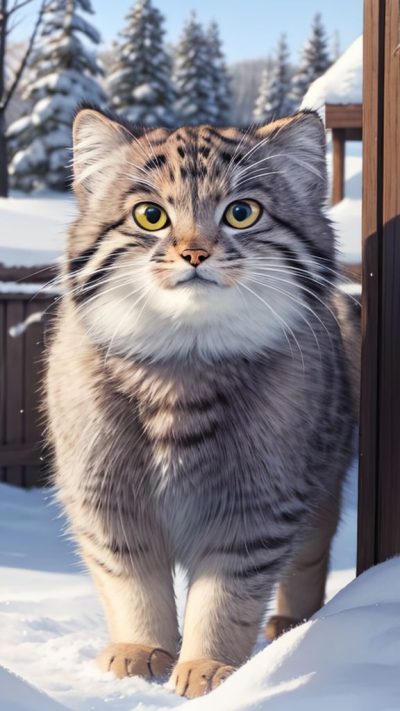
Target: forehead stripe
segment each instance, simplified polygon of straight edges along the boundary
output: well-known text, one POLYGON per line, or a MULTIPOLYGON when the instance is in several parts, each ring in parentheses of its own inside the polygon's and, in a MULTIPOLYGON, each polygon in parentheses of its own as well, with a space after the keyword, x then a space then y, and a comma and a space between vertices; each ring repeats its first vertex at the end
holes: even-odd
POLYGON ((144 170, 153 170, 162 167, 166 162, 166 157, 163 153, 153 157, 146 162, 144 166, 144 170))
POLYGON ((139 181, 134 183, 126 190, 125 197, 129 196, 130 194, 140 192, 140 193, 153 194, 155 191, 151 188, 145 183, 139 181))

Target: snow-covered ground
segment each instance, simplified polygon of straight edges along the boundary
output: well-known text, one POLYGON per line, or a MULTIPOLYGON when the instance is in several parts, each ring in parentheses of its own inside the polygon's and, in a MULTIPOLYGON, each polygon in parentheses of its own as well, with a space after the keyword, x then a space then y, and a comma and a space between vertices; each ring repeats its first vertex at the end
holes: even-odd
POLYGON ((6 199, 0 197, 0 262, 7 266, 21 266, 34 267, 53 263, 59 258, 64 247, 66 227, 75 214, 75 206, 71 195, 48 191, 47 192, 28 195, 22 193, 14 194, 6 199))
MULTIPOLYGON (((318 645, 325 647, 330 634, 334 634, 334 619, 325 623, 323 614, 319 614, 320 621, 308 625, 268 648, 261 633, 256 650, 263 650, 220 691, 198 702, 187 702, 169 691, 161 684, 151 684, 141 679, 116 680, 109 674, 102 674, 95 665, 94 658, 106 640, 105 624, 93 586, 75 554, 71 541, 63 535, 65 523, 48 490, 23 490, 2 484, 0 490, 0 666, 0 711, 56 711, 61 708, 77 711, 100 711, 107 708, 116 711, 153 711, 191 704, 194 708, 222 711, 256 708, 268 708, 266 699, 298 693, 320 701, 325 698, 323 689, 326 677, 328 699, 331 691, 328 660, 318 659, 318 645), (295 670, 300 652, 297 647, 308 650, 297 675, 295 670)), ((347 482, 342 523, 334 544, 328 588, 328 598, 333 595, 354 577, 356 534, 356 471, 354 466, 347 482)), ((181 574, 176 584, 180 617, 183 611, 185 583, 181 574)), ((341 662, 338 658, 332 674, 338 674, 341 662)), ((339 634, 338 630, 335 634, 335 646, 339 634)))
MULTIPOLYGON (((361 262, 361 205, 362 183, 362 142, 346 142, 345 178, 345 199, 329 209, 328 213, 333 222, 337 238, 338 255, 341 261, 348 264, 357 264, 361 262)), ((331 145, 328 144, 328 171, 331 176, 331 145)))

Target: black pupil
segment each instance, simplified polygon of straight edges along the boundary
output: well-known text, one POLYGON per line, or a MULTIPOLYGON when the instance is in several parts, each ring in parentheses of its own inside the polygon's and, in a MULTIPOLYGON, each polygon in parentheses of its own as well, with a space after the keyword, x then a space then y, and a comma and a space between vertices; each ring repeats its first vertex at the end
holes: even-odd
POLYGON ((244 203, 239 203, 234 205, 232 209, 232 214, 236 221, 240 222, 246 220, 251 214, 251 210, 250 206, 244 203))
POLYGON ((152 224, 155 224, 160 220, 161 216, 161 210, 157 207, 151 206, 153 207, 147 207, 145 211, 145 215, 147 220, 152 224))

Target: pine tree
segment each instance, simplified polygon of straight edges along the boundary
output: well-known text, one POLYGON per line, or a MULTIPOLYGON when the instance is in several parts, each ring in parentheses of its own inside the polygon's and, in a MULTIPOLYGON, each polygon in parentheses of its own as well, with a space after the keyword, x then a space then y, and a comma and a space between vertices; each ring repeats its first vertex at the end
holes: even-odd
POLYGON ((270 121, 289 114, 293 111, 293 103, 291 99, 291 68, 289 62, 289 54, 286 36, 282 35, 279 41, 276 52, 276 57, 272 69, 265 69, 261 79, 259 94, 256 101, 253 115, 255 120, 261 122, 270 121))
POLYGON ((227 70, 218 27, 217 22, 212 22, 209 27, 207 35, 209 50, 208 68, 213 94, 213 99, 215 107, 215 112, 211 122, 218 125, 228 124, 231 111, 231 105, 232 99, 230 87, 230 80, 227 70))
POLYGON ((200 24, 193 13, 185 26, 175 54, 174 75, 177 95, 176 110, 180 122, 191 125, 207 123, 212 123, 218 112, 209 66, 209 57, 210 47, 200 24))
POLYGON ((105 97, 95 78, 101 73, 95 57, 81 40, 80 35, 96 45, 100 40, 98 32, 78 11, 93 13, 91 0, 49 0, 44 14, 42 27, 37 46, 31 57, 23 87, 23 98, 27 100, 30 108, 26 114, 11 125, 8 130, 9 147, 12 158, 9 167, 11 186, 27 191, 44 187, 62 190, 66 189, 68 180, 67 165, 70 157, 67 149, 71 144, 71 127, 74 110, 79 102, 103 103, 105 97))
POLYGON ((293 86, 292 99, 297 108, 300 104, 311 83, 325 72, 331 64, 328 48, 328 41, 322 21, 321 14, 317 13, 314 18, 311 27, 311 33, 309 38, 303 49, 299 66, 293 78, 293 86))
POLYGON ((176 122, 174 107, 175 95, 171 79, 172 67, 171 60, 163 45, 163 37, 165 33, 163 28, 164 18, 158 9, 153 6, 151 0, 138 0, 126 18, 126 26, 121 34, 122 42, 116 46, 116 60, 112 65, 107 80, 107 86, 111 105, 118 111, 122 111, 131 121, 150 126, 162 125, 173 126, 176 122))

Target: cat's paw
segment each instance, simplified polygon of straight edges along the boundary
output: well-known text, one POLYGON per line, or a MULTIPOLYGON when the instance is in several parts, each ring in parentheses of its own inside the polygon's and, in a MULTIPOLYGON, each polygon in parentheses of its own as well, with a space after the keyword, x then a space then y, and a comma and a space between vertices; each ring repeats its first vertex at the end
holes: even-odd
POLYGON ((99 656, 97 661, 102 671, 112 671, 118 678, 122 678, 126 676, 139 676, 149 679, 166 676, 171 672, 175 660, 172 655, 162 649, 138 644, 120 643, 115 643, 107 646, 99 656))
POLYGON ((178 663, 173 672, 171 679, 171 685, 179 695, 191 698, 201 696, 216 688, 229 676, 235 671, 234 667, 212 659, 206 658, 196 660, 187 662, 178 663))
POLYGON ((265 634, 268 640, 272 641, 276 639, 284 633, 288 631, 299 624, 300 624, 300 621, 294 618, 289 617, 281 615, 273 615, 268 621, 265 628, 265 634))

